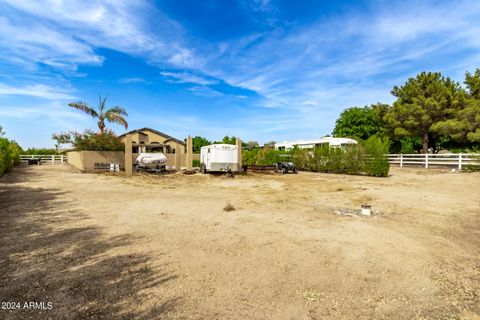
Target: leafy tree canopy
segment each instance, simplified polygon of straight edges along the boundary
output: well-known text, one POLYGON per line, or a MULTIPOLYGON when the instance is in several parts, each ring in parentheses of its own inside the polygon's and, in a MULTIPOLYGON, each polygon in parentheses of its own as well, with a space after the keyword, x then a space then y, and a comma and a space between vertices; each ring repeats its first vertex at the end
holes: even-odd
POLYGON ((196 136, 192 138, 192 142, 193 152, 200 152, 201 148, 201 147, 206 146, 211 144, 211 141, 203 137, 197 136, 196 136))
POLYGON ((422 146, 423 152, 427 152, 429 147, 431 138, 437 136, 441 133, 438 127, 438 123, 444 121, 455 114, 463 106, 464 100, 464 95, 459 84, 448 78, 443 77, 440 73, 422 72, 414 78, 410 78, 402 87, 394 86, 392 93, 397 98, 392 107, 388 109, 384 118, 386 123, 389 128, 397 138, 418 136, 422 138, 422 146))
POLYGON ((218 144, 236 144, 236 139, 237 141, 236 137, 232 136, 233 137, 226 136, 220 141, 216 141, 213 143, 218 144))
POLYGON ((477 69, 474 74, 467 72, 465 78, 466 91, 464 93, 464 99, 460 105, 444 119, 432 125, 432 129, 436 132, 444 136, 444 139, 451 140, 463 144, 480 142, 480 69, 477 69))
POLYGON ((339 118, 337 119, 335 127, 333 131, 333 136, 338 137, 347 137, 365 140, 374 135, 384 136, 383 120, 383 116, 388 108, 388 105, 378 103, 378 104, 369 106, 348 108, 341 113, 339 118))
POLYGON ((72 132, 71 135, 72 139, 71 140, 75 150, 80 151, 124 151, 125 147, 123 142, 112 131, 108 130, 101 133, 100 132, 96 133, 90 130, 86 130, 82 133, 76 132, 72 132))

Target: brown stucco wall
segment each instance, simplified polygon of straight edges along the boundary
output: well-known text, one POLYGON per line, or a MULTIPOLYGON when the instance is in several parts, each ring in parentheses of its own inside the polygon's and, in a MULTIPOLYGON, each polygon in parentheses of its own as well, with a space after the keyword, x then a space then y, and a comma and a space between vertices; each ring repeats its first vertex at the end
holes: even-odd
MULTIPOLYGON (((132 136, 132 141, 135 141, 136 144, 142 142, 146 144, 151 144, 156 142, 163 145, 170 146, 170 150, 175 149, 175 152, 182 154, 186 153, 185 150, 185 146, 175 141, 171 140, 167 140, 167 138, 161 135, 155 133, 149 130, 143 130, 139 132, 145 133, 143 134, 136 132, 131 134, 132 136)), ((125 142, 125 136, 121 137, 122 142, 125 142)))
POLYGON ((75 151, 69 151, 71 152, 67 152, 67 163, 72 166, 78 169, 83 170, 82 168, 83 168, 81 152, 75 151))
MULTIPOLYGON (((80 170, 85 171, 94 170, 94 163, 113 163, 120 164, 120 169, 124 169, 125 159, 123 151, 116 152, 110 151, 71 151, 67 153, 67 163, 80 170)), ((179 154, 179 168, 176 167, 176 154, 170 153, 166 153, 167 161, 166 165, 168 170, 177 170, 186 167, 186 153, 179 154)), ((193 154, 192 156, 194 160, 200 160, 200 154, 193 154)), ((139 154, 135 153, 132 156, 132 163, 134 163, 139 154)))
POLYGON ((124 169, 125 159, 123 151, 72 151, 67 153, 67 162, 71 165, 78 169, 83 171, 87 171, 94 170, 94 163, 112 163, 120 165, 120 169, 124 169))

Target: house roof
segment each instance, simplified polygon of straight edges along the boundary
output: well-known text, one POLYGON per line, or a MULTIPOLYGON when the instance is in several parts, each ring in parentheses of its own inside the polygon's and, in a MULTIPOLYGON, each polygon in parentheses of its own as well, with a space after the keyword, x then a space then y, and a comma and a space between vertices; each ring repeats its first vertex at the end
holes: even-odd
POLYGON ((136 133, 140 133, 145 134, 141 131, 149 131, 156 134, 160 135, 166 138, 166 140, 171 140, 183 145, 185 145, 185 142, 181 140, 175 138, 162 132, 156 130, 151 128, 145 127, 144 128, 133 130, 125 133, 119 136, 120 137, 126 136, 127 134, 136 133))

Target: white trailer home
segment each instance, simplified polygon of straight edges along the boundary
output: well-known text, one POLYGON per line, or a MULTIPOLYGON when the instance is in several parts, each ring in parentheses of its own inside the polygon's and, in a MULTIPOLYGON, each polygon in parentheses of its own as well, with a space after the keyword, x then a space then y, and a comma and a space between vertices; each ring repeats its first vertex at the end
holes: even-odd
POLYGON ((358 144, 358 141, 348 138, 343 138, 326 137, 319 139, 301 140, 289 141, 285 141, 281 143, 275 143, 275 149, 280 150, 286 150, 294 148, 295 145, 302 149, 312 149, 317 146, 328 145, 333 148, 345 147, 345 146, 353 144, 358 144))
POLYGON ((240 167, 238 156, 238 148, 236 145, 224 144, 213 144, 201 148, 200 158, 201 168, 201 173, 212 172, 234 172, 239 171, 240 167))

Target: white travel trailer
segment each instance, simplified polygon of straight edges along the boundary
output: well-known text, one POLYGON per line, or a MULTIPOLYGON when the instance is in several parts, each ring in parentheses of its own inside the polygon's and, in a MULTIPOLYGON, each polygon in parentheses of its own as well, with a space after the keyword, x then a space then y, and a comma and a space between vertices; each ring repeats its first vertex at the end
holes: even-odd
POLYGON ((289 141, 285 141, 281 143, 275 143, 275 149, 282 150, 286 150, 294 148, 294 146, 298 146, 301 149, 312 149, 316 147, 324 145, 328 145, 332 148, 336 148, 343 147, 354 144, 358 144, 359 143, 355 140, 348 138, 325 137, 320 139, 302 140, 289 141))
POLYGON ((200 158, 201 168, 201 173, 212 172, 234 172, 239 171, 240 167, 238 157, 238 148, 236 145, 224 144, 213 144, 201 148, 200 158))

